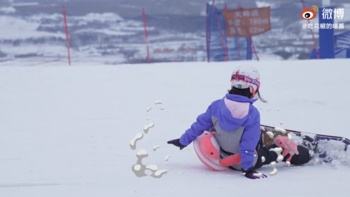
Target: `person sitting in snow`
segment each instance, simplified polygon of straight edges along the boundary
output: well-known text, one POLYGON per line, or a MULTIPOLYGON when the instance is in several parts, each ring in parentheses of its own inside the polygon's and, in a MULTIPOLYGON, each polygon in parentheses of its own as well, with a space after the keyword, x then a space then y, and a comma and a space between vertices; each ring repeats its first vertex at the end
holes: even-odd
POLYGON ((304 137, 302 145, 296 145, 294 141, 290 141, 287 136, 279 136, 274 140, 274 144, 262 147, 257 146, 261 139, 260 122, 260 113, 253 105, 257 98, 263 102, 267 102, 260 96, 259 90, 260 86, 260 75, 257 69, 252 66, 244 65, 236 68, 231 77, 231 88, 224 98, 213 102, 208 108, 206 112, 198 116, 196 122, 178 139, 168 141, 168 143, 177 146, 181 150, 187 146, 205 131, 209 131, 212 127, 215 131, 215 138, 220 147, 219 153, 221 159, 231 156, 240 154, 240 164, 231 166, 230 169, 242 171, 245 177, 252 179, 266 178, 267 176, 256 171, 260 167, 277 160, 278 156, 276 152, 270 150, 277 147, 281 147, 284 153, 291 153, 289 154, 283 154, 283 161, 288 161, 292 164, 297 165, 301 165, 310 161, 312 157, 310 153, 316 148, 317 144, 315 140, 309 137, 304 137))

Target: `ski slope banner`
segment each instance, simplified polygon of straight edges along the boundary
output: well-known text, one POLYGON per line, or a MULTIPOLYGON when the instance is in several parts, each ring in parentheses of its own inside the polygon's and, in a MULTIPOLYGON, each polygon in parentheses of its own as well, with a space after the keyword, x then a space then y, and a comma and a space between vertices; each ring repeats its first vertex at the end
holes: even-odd
POLYGON ((262 8, 252 8, 232 10, 223 10, 222 13, 224 17, 226 24, 227 37, 233 37, 237 36, 242 37, 247 37, 262 34, 271 30, 270 11, 270 7, 264 7, 262 8))

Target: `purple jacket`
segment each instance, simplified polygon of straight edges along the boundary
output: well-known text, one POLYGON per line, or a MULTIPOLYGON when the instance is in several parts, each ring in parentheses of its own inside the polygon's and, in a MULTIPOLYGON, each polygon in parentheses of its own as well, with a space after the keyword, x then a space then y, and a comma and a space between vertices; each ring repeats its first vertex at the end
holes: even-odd
POLYGON ((257 99, 250 99, 243 96, 227 94, 226 98, 215 101, 209 106, 206 112, 198 116, 196 122, 192 124, 191 128, 186 131, 180 138, 180 143, 185 146, 188 145, 205 131, 206 131, 213 127, 213 118, 217 119, 219 126, 224 130, 228 132, 236 130, 240 127, 244 127, 244 130, 240 140, 239 148, 239 152, 241 155, 241 163, 244 169, 248 169, 253 167, 254 157, 254 152, 256 148, 260 138, 260 114, 258 110, 252 105, 257 99))

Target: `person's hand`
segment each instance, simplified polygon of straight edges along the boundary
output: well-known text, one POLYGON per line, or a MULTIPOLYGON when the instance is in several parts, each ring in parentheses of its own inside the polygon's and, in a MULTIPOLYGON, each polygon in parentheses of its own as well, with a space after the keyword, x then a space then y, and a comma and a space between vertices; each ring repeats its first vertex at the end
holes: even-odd
POLYGON ((171 140, 166 143, 170 144, 174 144, 172 145, 179 147, 180 149, 181 150, 187 146, 184 146, 181 144, 179 139, 173 139, 175 140, 171 140))
POLYGON ((266 178, 268 177, 264 174, 257 172, 253 167, 247 170, 242 169, 243 175, 248 178, 251 179, 255 179, 266 178))

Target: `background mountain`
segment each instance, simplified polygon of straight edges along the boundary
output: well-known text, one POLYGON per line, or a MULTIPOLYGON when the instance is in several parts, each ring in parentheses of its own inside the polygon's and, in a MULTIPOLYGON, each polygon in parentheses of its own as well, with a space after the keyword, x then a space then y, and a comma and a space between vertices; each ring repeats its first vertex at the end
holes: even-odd
MULTIPOLYGON (((202 61, 206 59, 205 38, 205 24, 206 0, 115 0, 33 0, 33 2, 12 0, 0 0, 0 24, 2 30, 0 34, 0 58, 43 57, 65 57, 67 52, 65 47, 66 43, 62 11, 62 5, 67 8, 69 32, 73 59, 93 57, 102 61, 110 57, 112 63, 135 62, 145 61, 146 52, 144 31, 142 15, 142 8, 145 8, 147 16, 147 25, 149 33, 150 50, 154 61, 202 61)), ((302 9, 301 3, 288 0, 248 1, 231 0, 228 4, 228 8, 236 8, 240 2, 243 7, 270 6, 274 8, 271 16, 273 29, 268 33, 254 37, 254 42, 259 54, 271 54, 278 55, 284 58, 307 58, 314 45, 310 31, 300 29, 303 22, 300 18, 300 13, 302 9)), ((345 22, 345 28, 350 28, 350 6, 348 0, 332 0, 333 5, 346 8, 345 17, 341 22, 345 22)), ((316 5, 320 6, 321 1, 307 1, 306 6, 316 5)), ((221 8, 225 7, 223 1, 216 1, 215 5, 221 8)), ((337 34, 346 31, 346 29, 336 31, 337 34)), ((315 32, 316 40, 319 35, 315 32)))
MULTIPOLYGON (((63 5, 70 8, 70 11, 76 15, 85 15, 92 12, 99 13, 112 12, 124 17, 136 16, 140 14, 140 9, 145 8, 149 14, 156 15, 202 15, 205 8, 205 3, 211 1, 205 0, 152 0, 32 0, 32 3, 37 3, 37 6, 18 6, 17 9, 19 13, 26 14, 34 14, 38 12, 51 14, 52 13, 59 13, 60 9, 63 5)), ((239 3, 244 7, 252 7, 256 6, 256 0, 231 0, 227 1, 229 8, 235 8, 239 3)), ((0 4, 1 6, 21 4, 31 2, 26 0, 0 0, 0 4)), ((265 2, 271 4, 283 4, 291 2, 297 2, 299 1, 287 0, 266 0, 260 2, 265 2)), ((333 5, 340 5, 350 2, 347 0, 331 0, 333 5)), ((321 5, 322 0, 310 0, 304 2, 319 6, 321 5)), ((215 2, 219 7, 224 5, 224 1, 220 0, 215 2)))

